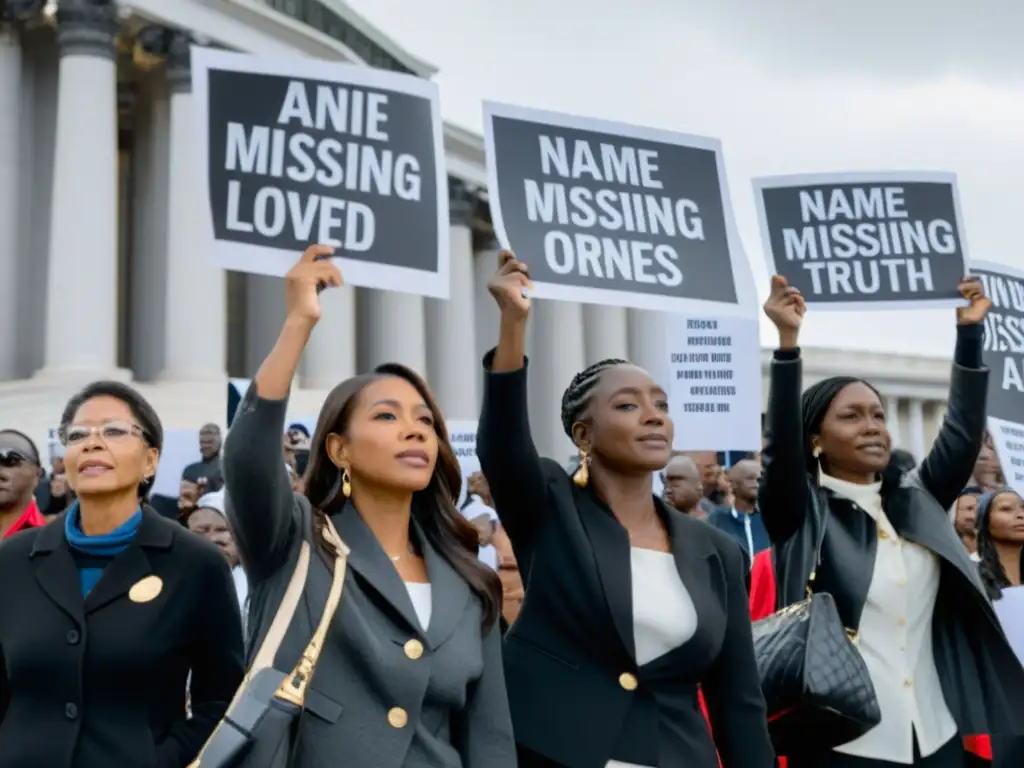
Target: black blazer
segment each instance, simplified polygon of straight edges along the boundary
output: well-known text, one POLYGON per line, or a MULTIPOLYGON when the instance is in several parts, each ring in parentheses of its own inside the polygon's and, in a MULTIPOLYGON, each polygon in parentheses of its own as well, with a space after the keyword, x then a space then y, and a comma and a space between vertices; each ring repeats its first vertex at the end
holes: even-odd
POLYGON ((476 448, 499 515, 515 550, 526 591, 521 613, 506 636, 504 650, 508 692, 516 740, 534 755, 521 757, 520 766, 557 764, 575 768, 603 768, 610 758, 646 765, 716 768, 715 743, 726 768, 767 768, 775 765, 753 651, 743 560, 736 542, 703 522, 689 518, 655 499, 656 509, 668 528, 679 575, 694 601, 698 618, 697 634, 682 646, 641 667, 635 661, 631 596, 630 549, 628 534, 603 503, 588 490, 578 488, 557 461, 538 457, 527 422, 526 367, 516 372, 487 374, 476 448), (698 684, 703 689, 715 735, 713 743, 698 703, 698 684))
MULTIPOLYGON (((934 655, 946 703, 963 734, 1024 734, 1024 671, 1008 644, 981 583, 977 568, 950 525, 947 513, 971 475, 985 431, 988 370, 954 365, 946 417, 934 444, 920 466, 907 474, 891 467, 883 476, 882 494, 885 513, 900 536, 932 551, 940 559, 941 575, 934 617, 934 655)), ((819 487, 808 474, 801 421, 801 360, 796 357, 772 360, 759 506, 776 550, 777 600, 779 607, 802 600, 811 570, 816 570, 815 590, 832 593, 845 626, 857 629, 870 585, 877 544, 877 524, 853 503, 819 487), (828 521, 820 564, 815 568, 816 540, 824 523, 828 521)))
POLYGON ((238 602, 226 559, 213 545, 146 507, 135 541, 111 562, 87 598, 81 595, 79 576, 64 536, 63 514, 45 527, 14 535, 0 546, 0 683, 6 695, 0 703, 0 763, 6 768, 122 768, 183 768, 194 758, 225 710, 243 676, 243 641, 238 602), (132 586, 151 573, 164 581, 161 592, 149 602, 134 602, 128 595, 132 586), (186 679, 190 669, 193 718, 185 720, 186 679))

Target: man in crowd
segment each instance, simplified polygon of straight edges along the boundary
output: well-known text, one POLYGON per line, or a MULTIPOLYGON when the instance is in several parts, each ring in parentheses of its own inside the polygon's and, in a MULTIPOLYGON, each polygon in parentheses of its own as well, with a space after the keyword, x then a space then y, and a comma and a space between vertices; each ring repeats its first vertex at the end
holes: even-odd
POLYGON ((223 485, 223 477, 220 456, 222 441, 220 428, 214 424, 206 424, 199 431, 199 444, 201 460, 185 467, 182 474, 182 480, 198 485, 201 479, 206 479, 206 489, 212 492, 220 489, 223 485))
POLYGON ((43 472, 38 450, 34 442, 26 435, 15 430, 1 430, 0 435, 0 538, 5 538, 25 529, 44 526, 46 522, 37 505, 34 494, 43 472))
POLYGON ((734 537, 751 560, 759 552, 770 547, 771 543, 761 515, 757 507, 757 494, 761 471, 761 465, 755 459, 745 459, 736 463, 729 471, 729 478, 732 488, 733 502, 731 506, 720 508, 707 517, 709 523, 734 537))
POLYGON ((38 507, 43 516, 48 520, 64 511, 74 500, 74 494, 68 486, 65 472, 64 457, 55 455, 51 460, 51 471, 36 485, 35 496, 38 507))
POLYGON ((980 560, 977 551, 977 534, 975 525, 977 505, 978 500, 982 493, 981 489, 974 485, 963 490, 958 498, 954 507, 954 527, 960 539, 974 560, 980 560))
POLYGON ((183 520, 189 530, 205 538, 219 548, 227 560, 231 568, 242 616, 246 616, 246 601, 248 594, 247 578, 241 566, 238 551, 227 521, 225 507, 225 492, 221 490, 216 492, 205 494, 195 503, 194 507, 183 520))
POLYGON ((461 511, 464 517, 477 529, 479 541, 478 557, 481 561, 493 569, 497 570, 498 564, 497 553, 493 545, 493 538, 498 526, 498 518, 493 506, 488 485, 482 473, 478 471, 471 474, 468 480, 467 497, 461 511))
POLYGON ((682 454, 689 456, 695 464, 700 474, 703 497, 700 501, 700 505, 707 514, 713 513, 724 501, 724 494, 719 486, 719 476, 721 469, 717 453, 713 451, 687 451, 682 454))
POLYGON ((685 454, 677 454, 672 457, 663 474, 664 482, 664 494, 666 502, 684 514, 701 519, 706 519, 708 514, 700 503, 703 497, 700 471, 692 458, 685 454))

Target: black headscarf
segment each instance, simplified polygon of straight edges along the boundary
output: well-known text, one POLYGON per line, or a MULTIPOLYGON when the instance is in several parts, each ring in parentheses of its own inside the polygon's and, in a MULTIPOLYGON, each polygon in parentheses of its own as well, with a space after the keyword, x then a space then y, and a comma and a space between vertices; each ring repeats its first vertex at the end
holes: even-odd
POLYGON ((809 387, 803 393, 801 405, 806 468, 813 478, 817 476, 817 460, 812 454, 811 435, 819 433, 824 418, 830 405, 841 390, 853 383, 863 383, 877 393, 872 385, 860 378, 848 376, 835 376, 824 379, 809 387))
POLYGON ((999 560, 989 528, 989 518, 992 507, 996 498, 1005 493, 1017 494, 1012 488, 1004 486, 984 493, 978 498, 975 521, 980 576, 991 601, 1000 598, 1002 589, 1011 585, 999 560))

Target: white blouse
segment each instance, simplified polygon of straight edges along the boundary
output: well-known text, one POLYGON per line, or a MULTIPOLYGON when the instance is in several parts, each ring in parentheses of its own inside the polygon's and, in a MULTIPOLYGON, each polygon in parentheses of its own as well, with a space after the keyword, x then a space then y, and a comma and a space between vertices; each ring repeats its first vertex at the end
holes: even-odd
MULTIPOLYGON (((698 624, 695 606, 677 571, 673 554, 631 547, 631 575, 634 642, 637 666, 643 666, 686 643, 694 636, 698 624)), ((652 768, 613 760, 607 763, 606 768, 652 768)))
POLYGON ((429 625, 432 612, 432 592, 430 583, 404 582, 422 630, 426 631, 429 625))
POLYGON ((870 585, 860 622, 858 644, 875 688, 882 716, 880 724, 858 739, 837 747, 836 751, 860 757, 906 765, 913 765, 913 741, 915 733, 922 758, 932 755, 956 735, 957 727, 943 696, 933 654, 932 621, 939 586, 940 568, 938 557, 929 550, 899 537, 883 510, 880 483, 866 485, 850 483, 821 473, 818 480, 822 486, 851 501, 877 523, 877 548, 870 585))

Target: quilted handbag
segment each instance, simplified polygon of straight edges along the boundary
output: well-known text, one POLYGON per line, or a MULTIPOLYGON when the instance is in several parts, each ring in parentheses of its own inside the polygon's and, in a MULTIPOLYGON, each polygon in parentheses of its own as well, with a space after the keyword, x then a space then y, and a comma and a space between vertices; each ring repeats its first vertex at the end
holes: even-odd
MULTIPOLYGON (((857 632, 844 628, 832 595, 826 592, 814 593, 813 588, 815 574, 812 570, 807 585, 807 598, 753 623, 753 637, 756 662, 769 716, 769 732, 778 755, 793 755, 807 749, 809 740, 818 749, 830 749, 858 738, 881 722, 881 714, 874 687, 865 662, 856 646, 857 632)), ((819 563, 825 528, 824 521, 817 545, 817 559, 819 563)))

